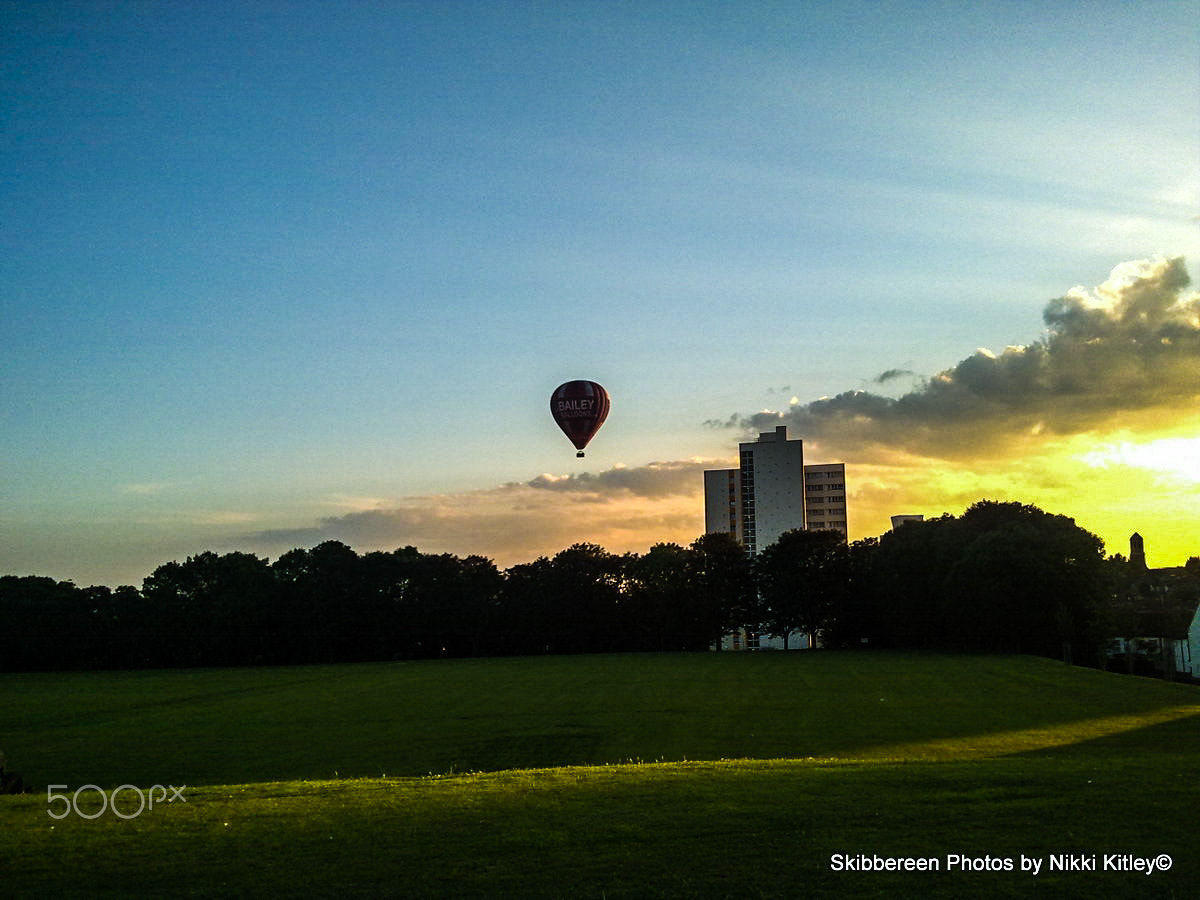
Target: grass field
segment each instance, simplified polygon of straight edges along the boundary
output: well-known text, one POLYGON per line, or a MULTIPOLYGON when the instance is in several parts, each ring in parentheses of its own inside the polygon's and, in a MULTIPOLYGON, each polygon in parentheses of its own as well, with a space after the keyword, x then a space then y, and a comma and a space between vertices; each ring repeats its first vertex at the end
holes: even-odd
MULTIPOLYGON (((1193 897, 1200 882, 1200 849, 1195 836, 1200 796, 1200 688, 1077 669, 1037 658, 798 652, 555 657, 295 668, 2 675, 1 748, 40 794, 0 798, 0 893, 9 896, 353 896, 538 897, 1052 896, 1193 897), (110 794, 117 786, 185 785, 184 798, 122 820, 109 809, 95 818, 49 816, 46 784, 67 795, 89 783, 110 794), (833 857, 933 858, 941 871, 835 871, 833 857), (1122 866, 1169 854, 1170 871, 1104 871, 1106 860, 1122 866), (956 854, 986 866, 1012 862, 1013 871, 949 870, 956 854), (1049 871, 1053 862, 1089 864, 1097 870, 1049 871), (1019 871, 1023 861, 1041 863, 1038 874, 1019 871)), ((99 790, 87 790, 78 800, 84 815, 100 810, 99 790)), ((121 801, 128 814, 138 806, 129 789, 121 801)))

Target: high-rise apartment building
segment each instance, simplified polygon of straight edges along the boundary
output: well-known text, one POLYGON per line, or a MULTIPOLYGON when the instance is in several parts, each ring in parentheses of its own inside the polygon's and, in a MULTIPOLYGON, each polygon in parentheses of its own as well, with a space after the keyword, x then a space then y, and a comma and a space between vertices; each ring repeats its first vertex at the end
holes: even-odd
POLYGON ((774 432, 761 433, 757 441, 739 444, 739 467, 735 469, 709 470, 704 473, 705 491, 706 532, 731 532, 753 555, 771 544, 786 531, 800 528, 834 530, 848 536, 847 524, 845 467, 843 463, 804 465, 803 440, 788 440, 786 426, 778 426, 774 432))
POLYGON ((831 463, 805 466, 806 528, 812 530, 835 530, 848 538, 845 463, 831 463))

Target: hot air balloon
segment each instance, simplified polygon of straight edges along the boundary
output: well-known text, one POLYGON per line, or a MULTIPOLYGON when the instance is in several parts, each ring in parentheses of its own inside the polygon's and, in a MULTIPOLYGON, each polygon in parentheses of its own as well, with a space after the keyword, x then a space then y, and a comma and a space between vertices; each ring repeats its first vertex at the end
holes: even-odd
POLYGON ((556 422, 577 449, 577 457, 583 457, 585 447, 604 422, 610 407, 610 397, 601 385, 593 381, 577 380, 563 383, 552 393, 550 402, 551 412, 556 422))

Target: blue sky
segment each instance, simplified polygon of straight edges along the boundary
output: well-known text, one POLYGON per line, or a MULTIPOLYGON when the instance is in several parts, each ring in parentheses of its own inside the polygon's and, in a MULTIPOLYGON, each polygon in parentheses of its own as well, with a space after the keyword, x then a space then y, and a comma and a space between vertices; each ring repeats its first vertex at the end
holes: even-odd
MULTIPOLYGON (((332 537, 357 546, 486 554, 505 565, 591 539, 618 551, 697 537, 703 526, 698 469, 732 458, 764 409, 780 413, 844 391, 913 392, 981 348, 1028 344, 1043 335, 1042 307, 1080 284, 1095 289, 1124 261, 1184 256, 1194 272, 1200 235, 1200 3, 239 3, 3 3, 0 333, 0 571, 134 585, 160 563, 212 548, 270 555, 332 537), (569 378, 593 378, 610 389, 614 410, 581 461, 547 415, 549 392, 569 378), (912 373, 878 385, 884 370, 912 373)), ((996 461, 967 467, 953 490, 912 479, 932 464, 873 457, 827 433, 809 444, 810 459, 847 458, 863 476, 855 537, 883 531, 889 504, 937 515, 982 490, 1073 509, 1070 490, 988 483, 996 461)), ((1147 416, 1101 433, 1094 422, 1069 433, 1112 448, 1194 437, 1194 394, 1147 404, 1147 416)), ((1105 533, 1111 545, 1121 539, 1115 500, 1105 533)), ((1198 531, 1182 511, 1171 540, 1198 531)), ((1110 465, 1130 466, 1138 453, 1112 450, 1110 465)))

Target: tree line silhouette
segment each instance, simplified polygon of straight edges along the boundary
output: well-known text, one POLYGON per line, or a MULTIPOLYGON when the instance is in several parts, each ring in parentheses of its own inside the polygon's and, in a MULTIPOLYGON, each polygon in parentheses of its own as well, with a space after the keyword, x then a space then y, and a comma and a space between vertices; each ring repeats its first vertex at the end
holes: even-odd
POLYGON ((0 669, 21 670, 299 664, 448 657, 604 652, 708 650, 735 627, 778 636, 800 631, 819 635, 822 646, 1031 653, 1097 664, 1129 584, 1128 566, 1122 557, 1105 557, 1102 541, 1068 519, 1028 505, 980 501, 961 515, 907 523, 881 537, 848 543, 834 531, 790 531, 752 560, 730 534, 706 534, 687 546, 659 543, 643 554, 614 554, 587 542, 503 571, 486 557, 423 553, 413 547, 360 554, 337 540, 287 552, 272 563, 249 553, 204 553, 160 566, 137 587, 84 587, 40 576, 0 576, 0 669))

